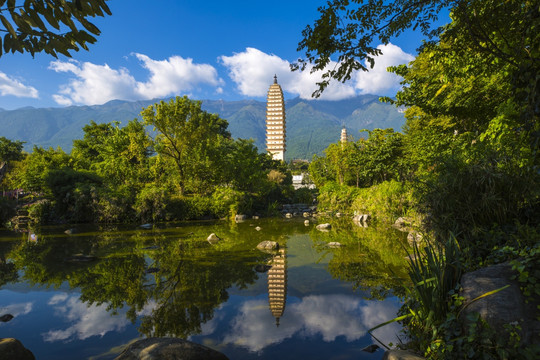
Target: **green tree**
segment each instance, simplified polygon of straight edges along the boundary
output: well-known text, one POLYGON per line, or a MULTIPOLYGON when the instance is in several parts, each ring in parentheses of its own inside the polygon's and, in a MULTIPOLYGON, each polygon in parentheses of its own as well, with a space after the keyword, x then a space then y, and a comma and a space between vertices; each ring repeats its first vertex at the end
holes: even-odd
POLYGON ((54 170, 59 170, 70 166, 70 156, 64 152, 61 148, 53 149, 54 148, 44 149, 40 147, 34 146, 33 150, 24 160, 19 170, 19 173, 16 177, 16 181, 26 190, 42 192, 47 189, 46 182, 47 171, 54 170))
POLYGON ((158 154, 173 161, 176 167, 176 176, 180 194, 184 194, 188 189, 197 193, 208 193, 211 189, 211 185, 219 181, 220 168, 224 164, 221 160, 223 153, 223 145, 230 139, 230 134, 227 130, 228 123, 217 115, 208 113, 201 109, 201 102, 191 100, 186 97, 177 97, 167 103, 162 101, 143 110, 141 114, 145 125, 151 125, 157 133, 155 137, 155 148, 158 154))
POLYGON ((23 147, 24 143, 23 141, 12 141, 2 136, 0 139, 0 162, 5 162, 22 160, 24 156, 22 152, 23 147))
POLYGON ((72 153, 75 168, 95 171, 100 176, 113 186, 127 186, 134 190, 143 186, 150 178, 149 167, 149 157, 152 153, 151 140, 142 124, 135 118, 124 127, 120 127, 118 123, 97 124, 93 121, 84 127, 84 137, 80 140, 74 140, 74 145, 72 153))
POLYGON ((95 36, 100 35, 100 30, 87 19, 99 16, 112 15, 105 0, 0 0, 0 19, 2 26, 0 30, 4 35, 0 39, 0 57, 3 53, 28 52, 32 55, 43 51, 55 57, 59 54, 71 57, 70 51, 79 51, 80 48, 88 50, 87 44, 93 44, 96 40, 95 36))

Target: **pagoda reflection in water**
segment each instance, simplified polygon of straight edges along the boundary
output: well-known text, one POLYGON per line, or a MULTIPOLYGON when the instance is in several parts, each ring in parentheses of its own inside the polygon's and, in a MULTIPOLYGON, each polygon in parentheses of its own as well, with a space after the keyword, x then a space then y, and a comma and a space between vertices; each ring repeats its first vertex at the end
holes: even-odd
POLYGON ((269 305, 271 313, 276 319, 276 326, 279 327, 279 321, 283 314, 285 309, 287 292, 287 280, 286 259, 285 248, 281 247, 278 252, 274 255, 271 263, 271 267, 268 272, 268 285, 269 305))

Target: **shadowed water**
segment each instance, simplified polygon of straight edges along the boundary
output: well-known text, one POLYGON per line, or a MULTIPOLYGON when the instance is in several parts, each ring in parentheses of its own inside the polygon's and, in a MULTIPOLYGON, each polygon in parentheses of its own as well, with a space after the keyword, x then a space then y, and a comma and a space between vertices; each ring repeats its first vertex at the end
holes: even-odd
MULTIPOLYGON (((329 232, 316 231, 314 225, 304 225, 303 219, 261 219, 241 223, 215 222, 164 224, 146 230, 133 226, 101 228, 77 226, 71 235, 65 234, 66 227, 34 230, 28 234, 0 233, 0 315, 11 314, 15 318, 0 325, 0 337, 16 337, 40 359, 114 359, 126 344, 141 337, 170 336, 188 339, 223 352, 231 359, 297 359, 304 356, 314 359, 381 359, 383 350, 368 354, 360 349, 377 342, 366 331, 371 328, 396 316, 400 304, 395 295, 405 281, 405 255, 403 235, 395 230, 383 228, 361 228, 346 220, 335 222, 329 232), (277 241, 281 251, 266 253, 255 248, 263 240, 277 241), (211 232, 222 239, 214 244, 205 240, 211 232), (326 244, 336 241, 345 246, 332 248, 326 244)), ((374 331, 377 339, 386 344, 398 342, 399 325, 392 324, 374 331)))

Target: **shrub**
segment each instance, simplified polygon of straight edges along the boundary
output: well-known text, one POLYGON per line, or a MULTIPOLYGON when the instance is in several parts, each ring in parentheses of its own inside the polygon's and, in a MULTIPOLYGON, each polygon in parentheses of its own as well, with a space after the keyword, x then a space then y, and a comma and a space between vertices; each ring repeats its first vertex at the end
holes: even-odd
POLYGON ((400 216, 408 216, 414 218, 418 218, 412 206, 413 205, 412 190, 408 184, 393 180, 380 183, 369 188, 359 189, 351 206, 352 211, 362 214, 369 214, 378 221, 390 223, 400 216))

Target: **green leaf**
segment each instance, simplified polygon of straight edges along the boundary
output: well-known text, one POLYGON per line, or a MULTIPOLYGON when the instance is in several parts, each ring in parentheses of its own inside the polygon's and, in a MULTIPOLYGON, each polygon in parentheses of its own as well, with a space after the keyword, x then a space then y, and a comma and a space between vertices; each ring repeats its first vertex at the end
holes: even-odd
POLYGON ((6 28, 7 31, 15 38, 17 38, 17 35, 14 29, 8 20, 2 15, 0 15, 0 19, 2 23, 6 28))

